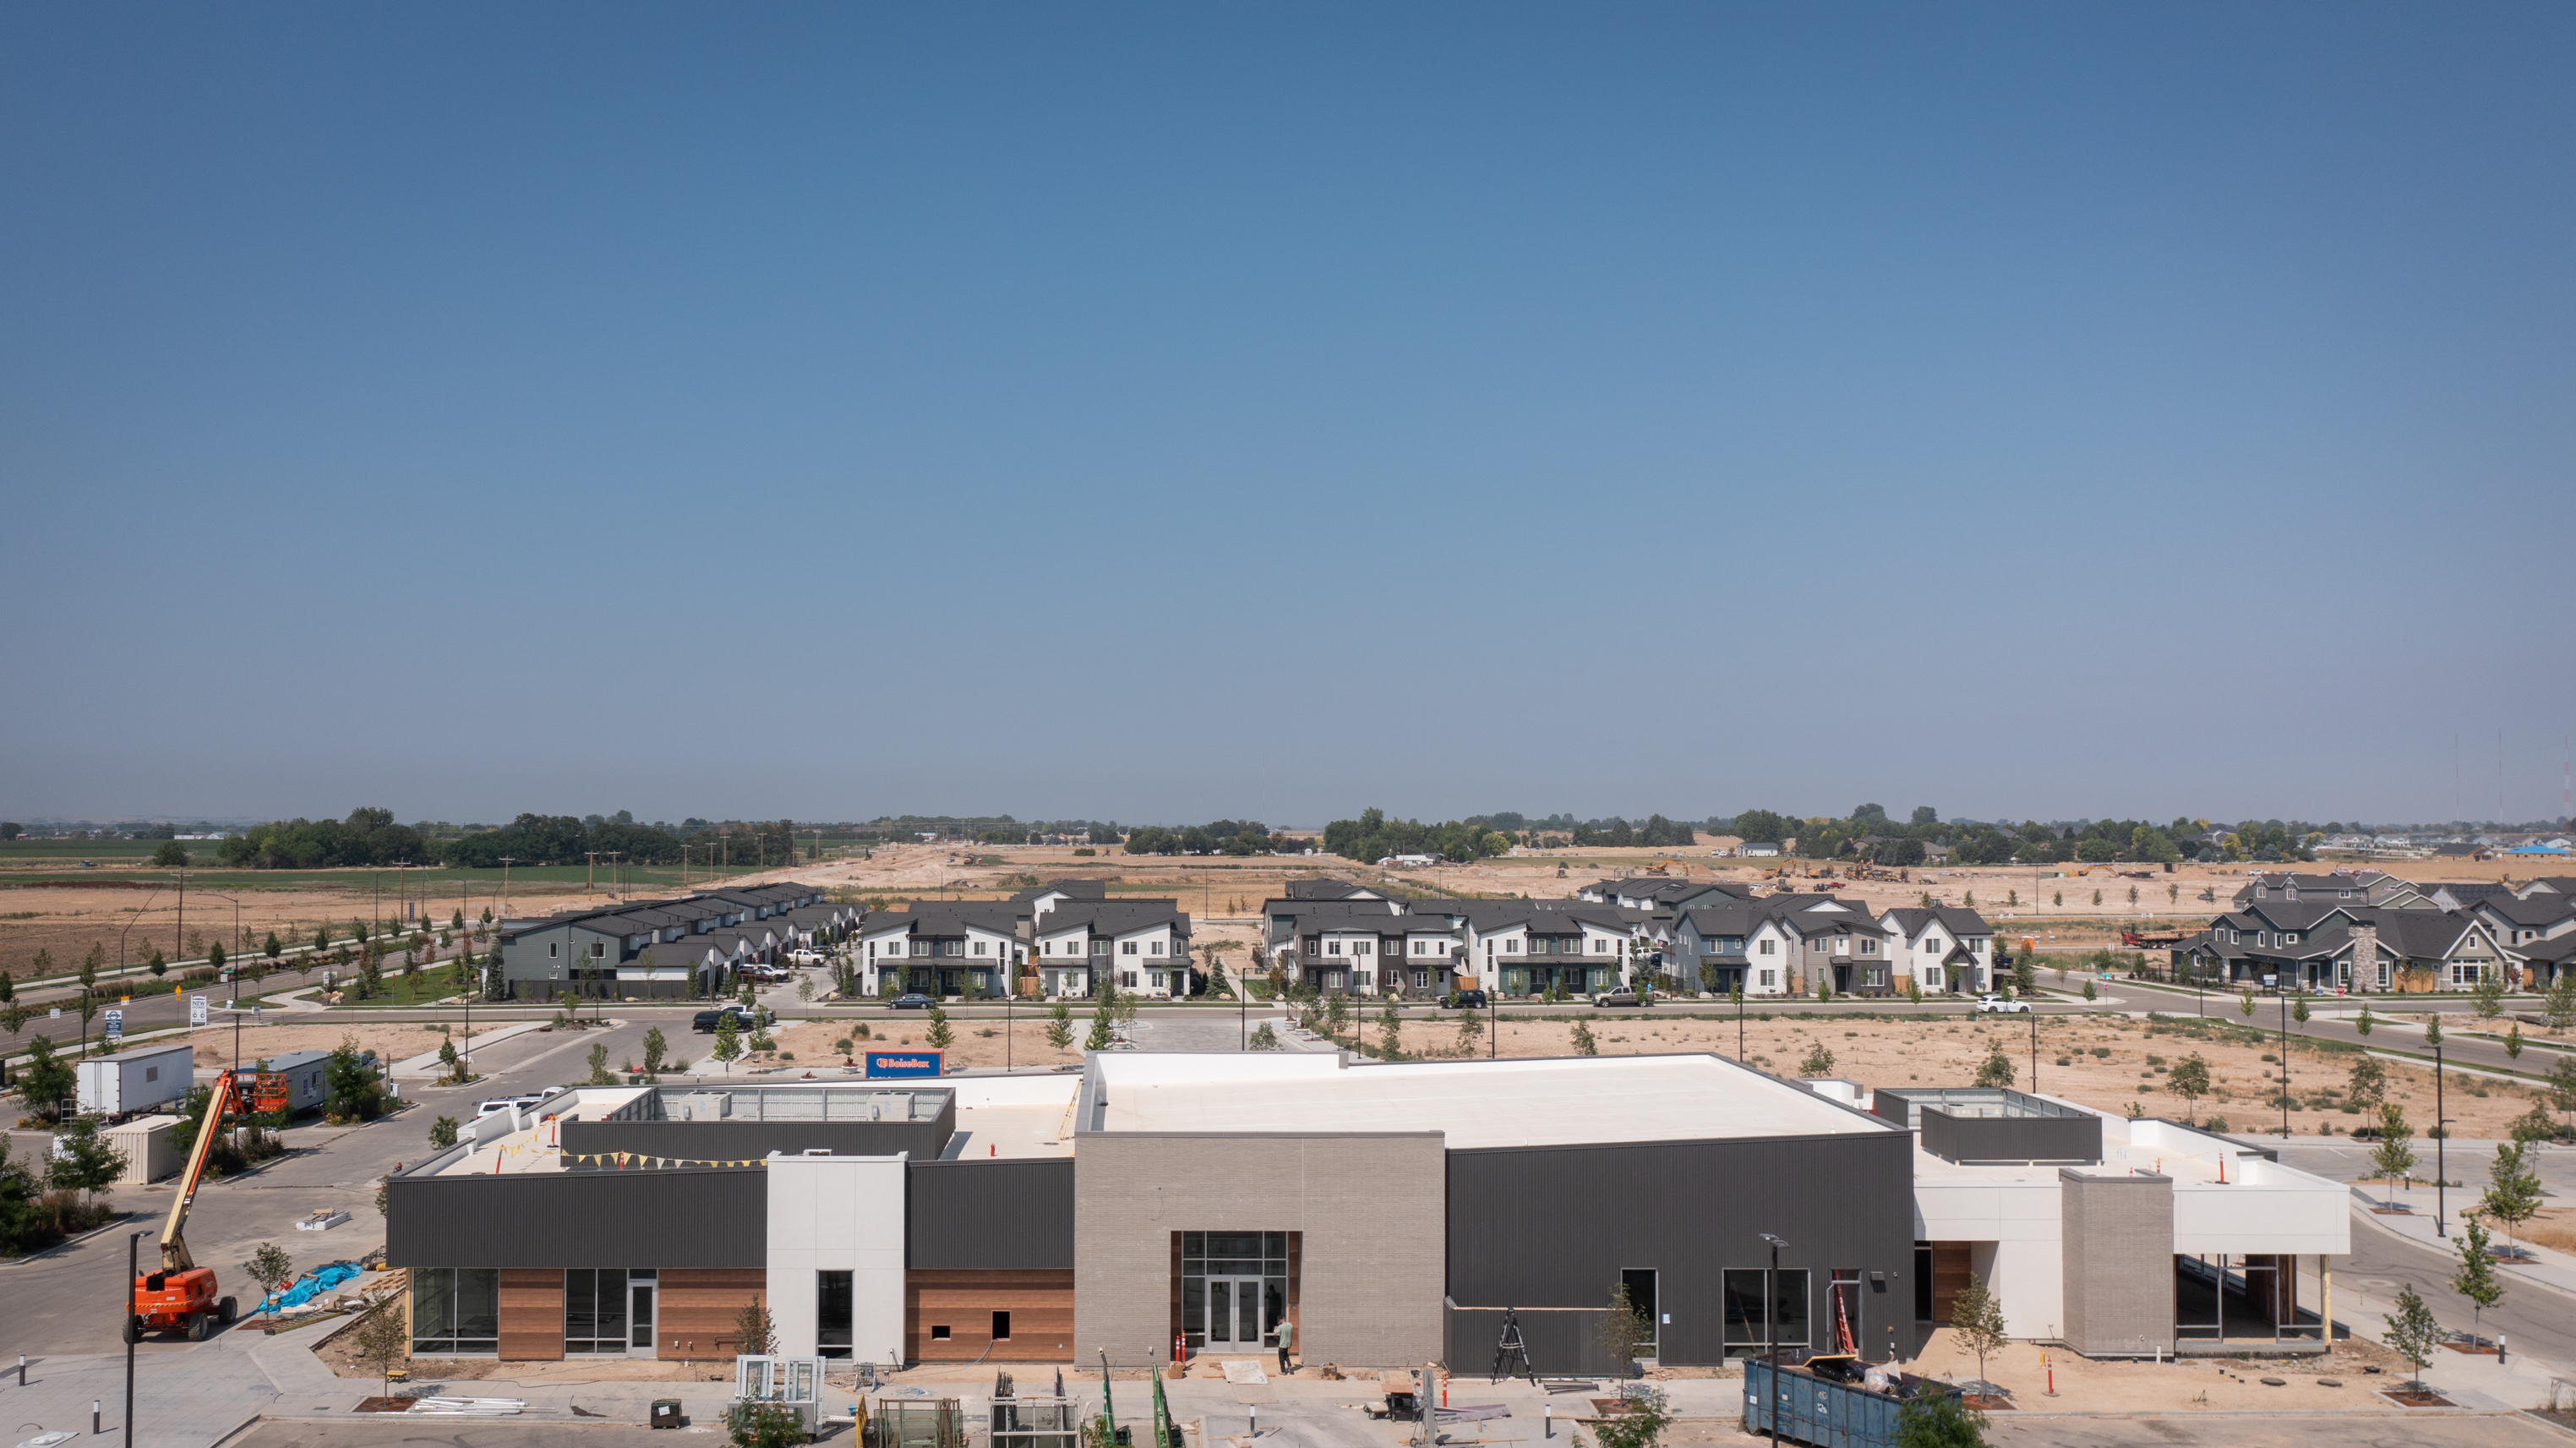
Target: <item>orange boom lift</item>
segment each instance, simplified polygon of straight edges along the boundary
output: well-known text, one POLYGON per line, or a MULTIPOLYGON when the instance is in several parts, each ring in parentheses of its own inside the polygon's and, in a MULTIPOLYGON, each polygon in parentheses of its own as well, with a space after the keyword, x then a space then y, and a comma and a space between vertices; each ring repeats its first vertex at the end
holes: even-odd
POLYGON ((128 1341, 136 1341, 146 1332, 177 1331, 191 1341, 203 1341, 213 1323, 230 1324, 238 1314, 235 1299, 220 1295, 214 1270, 194 1264, 182 1234, 213 1143, 228 1116, 239 1115, 243 1108, 234 1071, 226 1070, 218 1074, 172 1208, 159 1242, 161 1269, 134 1279, 135 1310, 126 1327, 128 1341))

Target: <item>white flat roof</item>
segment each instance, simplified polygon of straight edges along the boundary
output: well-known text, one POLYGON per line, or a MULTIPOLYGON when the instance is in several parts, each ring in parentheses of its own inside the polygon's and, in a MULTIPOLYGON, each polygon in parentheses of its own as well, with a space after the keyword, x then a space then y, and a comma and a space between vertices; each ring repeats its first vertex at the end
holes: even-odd
POLYGON ((1244 1133, 1441 1132, 1452 1149, 1624 1142, 1858 1134, 1898 1129, 1749 1068, 1707 1054, 1379 1065, 1335 1055, 1099 1053, 1091 1061, 1106 1109, 1099 1128, 1111 1132, 1244 1133))

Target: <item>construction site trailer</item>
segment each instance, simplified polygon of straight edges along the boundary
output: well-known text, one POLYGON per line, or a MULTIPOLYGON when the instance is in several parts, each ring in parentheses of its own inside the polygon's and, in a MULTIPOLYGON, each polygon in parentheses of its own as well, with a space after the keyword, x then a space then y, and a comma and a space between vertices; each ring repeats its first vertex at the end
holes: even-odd
POLYGON ((185 1045, 134 1048, 109 1056, 86 1058, 77 1063, 77 1109, 83 1114, 97 1114, 118 1118, 135 1115, 184 1099, 193 1085, 193 1049, 185 1045))
POLYGON ((238 1068, 239 1081, 250 1110, 259 1113, 283 1113, 297 1115, 320 1108, 327 1097, 326 1071, 330 1053, 319 1049, 286 1053, 266 1060, 264 1071, 253 1067, 238 1068))
POLYGON ((142 1117, 104 1129, 101 1134, 124 1159, 125 1166, 115 1185, 148 1185, 178 1172, 184 1163, 185 1153, 174 1140, 182 1118, 167 1113, 142 1117))

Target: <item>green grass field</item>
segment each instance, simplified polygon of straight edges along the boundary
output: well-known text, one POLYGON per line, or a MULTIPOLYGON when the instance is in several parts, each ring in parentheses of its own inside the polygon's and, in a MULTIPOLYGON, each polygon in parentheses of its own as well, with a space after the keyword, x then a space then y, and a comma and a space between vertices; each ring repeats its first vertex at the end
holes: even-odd
MULTIPOLYGON (((149 858, 163 842, 156 840, 95 840, 19 839, 0 842, 0 863, 49 863, 82 859, 126 861, 149 858)), ((185 842, 193 849, 203 849, 217 843, 210 841, 185 842)))

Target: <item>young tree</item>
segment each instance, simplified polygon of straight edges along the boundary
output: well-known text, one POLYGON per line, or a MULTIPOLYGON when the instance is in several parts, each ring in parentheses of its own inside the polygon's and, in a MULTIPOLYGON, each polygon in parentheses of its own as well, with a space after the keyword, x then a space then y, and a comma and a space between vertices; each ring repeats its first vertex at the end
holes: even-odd
POLYGON ((954 1044, 955 1035, 942 1006, 934 1005, 929 1013, 927 1039, 928 1043, 935 1048, 945 1050, 954 1044))
POLYGON ((2345 1092, 2346 1102, 2365 1113, 2374 1112, 2385 1100, 2387 1080, 2385 1069, 2378 1060, 2365 1055, 2354 1062, 2345 1092))
POLYGON ((2364 1002, 2354 1024, 2357 1034, 2365 1038, 2370 1035, 2375 1024, 2368 1003, 2364 1002))
POLYGON ((1571 1040, 1572 1048, 1578 1056, 1596 1056, 1598 1052, 1597 1042, 1587 1022, 1579 1020, 1574 1025, 1571 1040))
POLYGON ((1064 1000, 1058 999, 1051 1008, 1044 1037, 1051 1048, 1063 1050, 1070 1046, 1073 1036, 1069 1007, 1064 1000))
POLYGON ((1986 1359, 2009 1341, 2000 1304, 1981 1281, 1973 1277, 1956 1295, 1953 1307, 1952 1328, 1960 1344, 1976 1354, 1979 1362, 1979 1378, 1984 1379, 1986 1359))
POLYGON ((758 1356, 771 1354, 776 1348, 776 1331, 774 1319, 759 1298, 755 1297, 738 1310, 733 1323, 738 1354, 758 1356))
POLYGON ((2491 1237, 2476 1215, 2462 1217, 2463 1235, 2455 1241, 2460 1263, 2448 1285, 2458 1294, 2469 1299, 2473 1305, 2472 1345, 2483 1346, 2483 1339, 2479 1335, 2483 1311, 2500 1301, 2504 1292, 2503 1283, 2495 1272, 2490 1254, 2491 1237))
POLYGON ((587 1063, 589 1073, 586 1085, 616 1085, 616 1078, 607 1067, 607 1049, 604 1043, 595 1043, 588 1052, 587 1063))
POLYGON ((2031 952, 2025 951, 2015 957, 2014 970, 2015 993, 2018 998, 2028 1000, 2037 994, 2037 978, 2035 957, 2031 952))
POLYGON ((2384 1104, 2379 1109, 2378 1143, 2370 1158, 2371 1164, 2382 1178, 2392 1183, 2409 1175, 2418 1161, 2411 1146, 2412 1131, 2401 1109, 2393 1104, 2384 1104))
POLYGON ((668 1049, 667 1039, 659 1027, 655 1026, 649 1029, 642 1042, 644 1057, 644 1074, 648 1080, 657 1082, 666 1060, 668 1049))
POLYGON ((1802 1077, 1815 1078, 1829 1076, 1834 1068, 1836 1057, 1820 1040, 1801 1061, 1799 1070, 1802 1077))
POLYGON ((283 1249, 272 1243, 262 1242, 244 1263, 245 1273, 262 1289, 263 1305, 294 1280, 295 1272, 291 1256, 283 1249))
POLYGON ((2576 1024, 2576 971, 2561 967, 2554 982, 2543 999, 2543 1016, 2553 1035, 2562 1034, 2576 1024))
POLYGON ((2082 998, 2089 1002, 2098 1000, 2098 990, 2094 980, 2089 978, 2084 982, 2081 993, 2082 998))
POLYGON ((2501 972, 2493 967, 2483 969, 2472 987, 2471 994, 2474 1014, 2481 1020, 2492 1020, 2499 1014, 2505 994, 2505 987, 2501 972))
POLYGON ((1474 1010, 1461 1011, 1459 1019, 1459 1036, 1458 1047, 1462 1054, 1472 1053, 1486 1031, 1482 1014, 1474 1010))
POLYGON ((2420 1374, 2433 1355, 2450 1341, 2450 1333, 2442 1327, 2410 1283, 2400 1289, 2393 1311, 2386 1317, 2385 1344, 2408 1363, 2414 1374, 2411 1388, 2420 1393, 2426 1390, 2420 1374))
POLYGON ((113 1185, 125 1169, 126 1157, 99 1133, 100 1116, 86 1114, 73 1117, 55 1136, 54 1158, 47 1167, 49 1183, 57 1189, 75 1191, 93 1196, 113 1185))
POLYGON ((2576 1117, 2576 1055, 2562 1054, 2553 1066, 2545 1087, 2549 1105, 2565 1118, 2576 1117))
POLYGON ((2515 1022, 2510 1027, 2504 1043, 2504 1048, 2509 1058, 2517 1061, 2524 1047, 2524 1043, 2520 1030, 2519 1022, 2515 1022))
POLYGON ((1623 1380, 1631 1374, 1635 1361, 1650 1351, 1656 1339, 1655 1328, 1633 1302, 1623 1280, 1612 1285, 1605 1311, 1596 1329, 1596 1338, 1603 1354, 1613 1366, 1612 1371, 1623 1380))
POLYGON ((2196 1119, 2196 1104, 2198 1099, 2209 1092, 2212 1084, 2208 1064, 2199 1053, 2194 1052, 2172 1068, 2168 1077, 2168 1088, 2185 1097, 2188 1113, 2196 1119))
POLYGON ((2010 1088, 2016 1081, 2016 1068, 2011 1058, 1996 1046, 1979 1068, 1973 1083, 1979 1087, 2010 1088))
POLYGON ((381 1114, 385 1097, 384 1087, 373 1068, 365 1062, 352 1037, 344 1037, 325 1062, 326 1115, 332 1119, 349 1122, 371 1121, 381 1114))
POLYGON ((2429 1013, 2424 1040, 2427 1046, 2441 1045, 2444 1040, 2439 1012, 2429 1013))
POLYGON ((428 1136, 429 1144, 434 1148, 443 1149, 454 1146, 459 1138, 460 1124, 457 1118, 443 1115, 434 1119, 430 1127, 428 1136))
POLYGON ((65 1105, 76 1096, 77 1076, 73 1067, 57 1058, 51 1038, 40 1034, 28 1042, 29 1059, 19 1073, 20 1092, 27 1103, 53 1120, 60 1120, 65 1105))
POLYGON ((2302 1027, 2312 1018, 2306 993, 2302 990, 2294 999, 2291 1012, 2292 1019, 2302 1027))
POLYGON ((1402 1057, 1401 1013, 1396 998, 1390 995, 1383 1004, 1379 1018, 1381 1059, 1395 1061, 1402 1057))
POLYGON ((390 1373, 393 1367, 407 1358, 409 1346, 409 1325, 403 1313, 398 1310, 399 1298, 389 1297, 368 1312, 355 1330, 353 1341, 357 1361, 379 1372, 385 1395, 390 1395, 390 1373))
POLYGON ((1093 1014, 1091 1027, 1086 1037, 1084 1047, 1086 1052, 1109 1050, 1114 1041, 1114 1027, 1117 1017, 1117 1009, 1113 997, 1104 996, 1100 1001, 1093 1014))
POLYGON ((743 1056, 743 1049, 734 1013, 728 1012, 718 1017, 712 1054, 724 1067, 729 1077, 731 1064, 743 1056))
POLYGON ((2254 1013, 2256 1008, 2256 1002, 2254 994, 2250 988, 2241 993, 2239 1005, 2241 1014, 2250 1018, 2254 1013))
MULTIPOLYGON (((1270 1022, 1265 1021, 1262 1025, 1254 1029, 1249 1040, 1250 1049, 1256 1051, 1279 1051, 1283 1048, 1270 1022)), ((1105 1046, 1093 1049, 1103 1049, 1105 1046)))
POLYGON ((2481 1201, 2480 1213, 2507 1226, 2509 1243, 2518 1245, 2518 1227, 2535 1216, 2541 1206, 2542 1188, 2529 1158, 2530 1147, 2521 1142, 2500 1144, 2490 1164, 2490 1184, 2481 1201))
POLYGON ((1641 1395, 1623 1398, 1623 1411, 1596 1420, 1590 1425, 1600 1448, 1656 1448, 1661 1434, 1674 1421, 1668 1399, 1661 1389, 1650 1388, 1641 1395))
POLYGON ((1329 994, 1325 1007, 1325 1021, 1327 1038, 1337 1043, 1350 1018, 1348 998, 1337 989, 1329 994))

